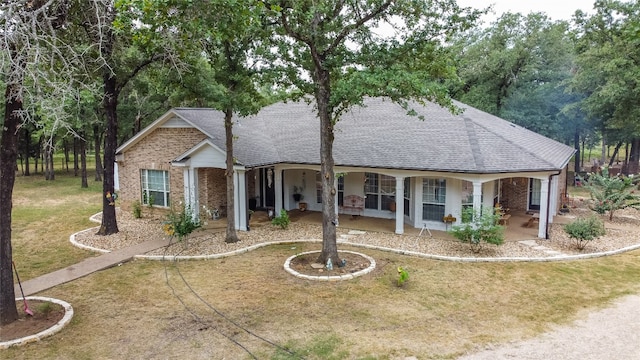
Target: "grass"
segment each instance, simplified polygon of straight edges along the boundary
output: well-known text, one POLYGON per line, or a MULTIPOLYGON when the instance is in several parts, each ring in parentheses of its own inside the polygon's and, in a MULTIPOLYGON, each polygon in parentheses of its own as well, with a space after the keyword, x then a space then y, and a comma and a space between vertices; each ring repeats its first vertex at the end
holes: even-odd
POLYGON ((101 182, 89 181, 89 188, 81 189, 81 179, 65 172, 58 172, 54 181, 46 181, 41 174, 17 177, 13 195, 12 228, 12 243, 14 259, 21 275, 21 280, 26 280, 76 263, 85 258, 94 255, 72 246, 69 242, 69 236, 76 231, 97 225, 88 220, 89 216, 101 211, 101 182))
MULTIPOLYGON (((249 355, 226 336, 241 344, 259 359, 390 359, 417 356, 421 359, 452 359, 465 352, 535 336, 557 324, 567 324, 591 310, 605 306, 614 299, 640 291, 640 251, 609 257, 582 261, 551 263, 458 263, 429 260, 358 248, 342 248, 366 253, 377 260, 377 269, 370 274, 352 281, 334 283, 306 281, 292 277, 281 268, 284 260, 292 254, 318 249, 320 244, 288 244, 263 248, 227 259, 170 263, 138 260, 105 270, 46 291, 42 295, 63 299, 74 306, 75 315, 71 324, 55 336, 24 347, 6 350, 3 356, 14 359, 43 358, 87 359, 102 358, 219 358, 250 359, 249 355), (397 287, 397 266, 408 268, 412 277, 402 288, 397 287), (256 334, 281 347, 276 347, 251 335, 256 334), (237 323, 241 328, 232 325, 219 314, 237 323)), ((92 203, 99 203, 99 190, 80 191, 75 181, 60 176, 48 189, 50 201, 58 210, 47 213, 47 219, 22 215, 36 222, 36 230, 44 224, 61 224, 55 235, 32 239, 31 223, 23 218, 15 259, 26 268, 19 271, 32 274, 59 268, 57 256, 70 260, 92 255, 68 246, 68 234, 91 225, 83 219, 98 210, 92 203), (43 249, 37 256, 27 252, 26 244, 36 240, 43 249), (37 261, 47 264, 36 270, 30 269, 37 261), (77 187, 70 192, 59 187, 77 187)), ((22 179, 16 192, 23 194, 16 213, 24 207, 37 208, 43 200, 38 186, 22 179)))

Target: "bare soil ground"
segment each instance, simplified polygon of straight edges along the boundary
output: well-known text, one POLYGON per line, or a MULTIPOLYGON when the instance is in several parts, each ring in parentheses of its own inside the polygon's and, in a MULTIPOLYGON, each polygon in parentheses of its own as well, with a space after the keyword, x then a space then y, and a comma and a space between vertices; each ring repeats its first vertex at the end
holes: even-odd
POLYGON ((61 305, 53 303, 34 300, 27 300, 28 307, 34 314, 30 315, 25 312, 23 301, 16 302, 16 305, 18 309, 19 319, 13 323, 0 327, 0 342, 8 341, 36 334, 53 326, 59 322, 65 316, 65 310, 61 305))
POLYGON ((321 275, 326 276, 335 276, 353 273, 367 268, 370 264, 369 260, 359 255, 346 252, 339 252, 340 259, 346 261, 344 266, 335 265, 332 270, 328 270, 325 265, 317 263, 318 253, 305 254, 298 256, 291 260, 290 265, 291 268, 301 274, 312 276, 317 276, 321 275))

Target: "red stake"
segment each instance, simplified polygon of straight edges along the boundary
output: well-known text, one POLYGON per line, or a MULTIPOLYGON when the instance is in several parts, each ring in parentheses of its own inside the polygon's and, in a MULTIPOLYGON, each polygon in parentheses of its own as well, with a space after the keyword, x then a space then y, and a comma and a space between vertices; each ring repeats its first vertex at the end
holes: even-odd
POLYGON ((31 309, 29 309, 21 284, 18 273, 17 268, 14 261, 12 260, 13 267, 17 278, 22 296, 23 301, 24 305, 24 309, 25 313, 31 316, 35 315, 31 309))

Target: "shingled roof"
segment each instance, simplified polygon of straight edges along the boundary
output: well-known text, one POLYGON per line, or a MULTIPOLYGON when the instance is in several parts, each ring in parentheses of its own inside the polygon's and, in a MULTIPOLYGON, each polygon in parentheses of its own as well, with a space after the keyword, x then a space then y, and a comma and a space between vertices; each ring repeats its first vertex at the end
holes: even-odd
MULTIPOLYGON (((344 115, 335 127, 334 156, 336 165, 369 168, 420 170, 466 173, 505 173, 531 171, 551 171, 565 168, 575 149, 494 116, 458 102, 453 103, 464 111, 458 116, 435 104, 421 105, 413 104, 412 108, 425 119, 410 115, 400 106, 385 98, 370 98, 365 100, 363 107, 355 107, 344 115)), ((319 164, 320 154, 319 120, 314 106, 303 102, 276 103, 264 108, 256 115, 238 119, 233 129, 237 139, 234 143, 234 155, 242 165, 253 167, 280 163, 299 164, 319 164)), ((223 122, 224 117, 221 112, 209 109, 177 108, 172 111, 178 116, 207 134, 218 147, 225 149, 223 122)))

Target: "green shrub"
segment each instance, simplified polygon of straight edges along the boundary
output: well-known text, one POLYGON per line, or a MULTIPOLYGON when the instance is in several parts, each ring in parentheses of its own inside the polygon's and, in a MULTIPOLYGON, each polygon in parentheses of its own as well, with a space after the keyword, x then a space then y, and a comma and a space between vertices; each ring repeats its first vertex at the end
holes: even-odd
POLYGON ((281 209, 280 214, 280 215, 272 219, 272 223, 273 225, 281 227, 283 229, 287 229, 290 223, 290 218, 289 220, 288 213, 283 209, 281 209))
POLYGON ((194 215, 189 206, 182 205, 181 211, 177 212, 172 208, 168 214, 163 226, 163 229, 166 234, 170 236, 176 236, 180 242, 195 230, 201 227, 200 219, 194 215))
POLYGON ((453 226, 449 232, 460 241, 469 243, 473 252, 479 252, 482 247, 483 242, 500 245, 504 242, 503 227, 498 224, 499 214, 496 214, 493 208, 485 208, 481 214, 475 214, 473 208, 464 208, 462 215, 462 219, 469 219, 469 221, 460 225, 453 226))
POLYGON ((45 301, 47 302, 40 303, 37 307, 37 312, 42 314, 46 315, 53 311, 54 309, 53 305, 51 302, 45 301))
POLYGON ((402 267, 398 267, 397 271, 398 271, 397 287, 402 287, 407 280, 409 279, 409 275, 408 271, 404 268, 402 267))
POLYGON ((576 247, 581 250, 584 249, 587 243, 604 235, 605 233, 604 222, 596 216, 592 216, 585 218, 579 218, 571 223, 564 226, 564 230, 571 238, 576 240, 576 247))
POLYGON ((132 207, 133 213, 134 218, 138 219, 142 217, 142 209, 140 201, 137 201, 137 200, 133 203, 132 207))
POLYGON ((636 191, 637 187, 640 182, 640 177, 636 176, 609 176, 608 168, 604 167, 601 174, 597 173, 590 173, 588 179, 583 182, 584 186, 590 193, 592 203, 589 207, 599 214, 604 214, 608 212, 609 220, 612 220, 615 211, 629 207, 640 208, 640 194, 636 191))

